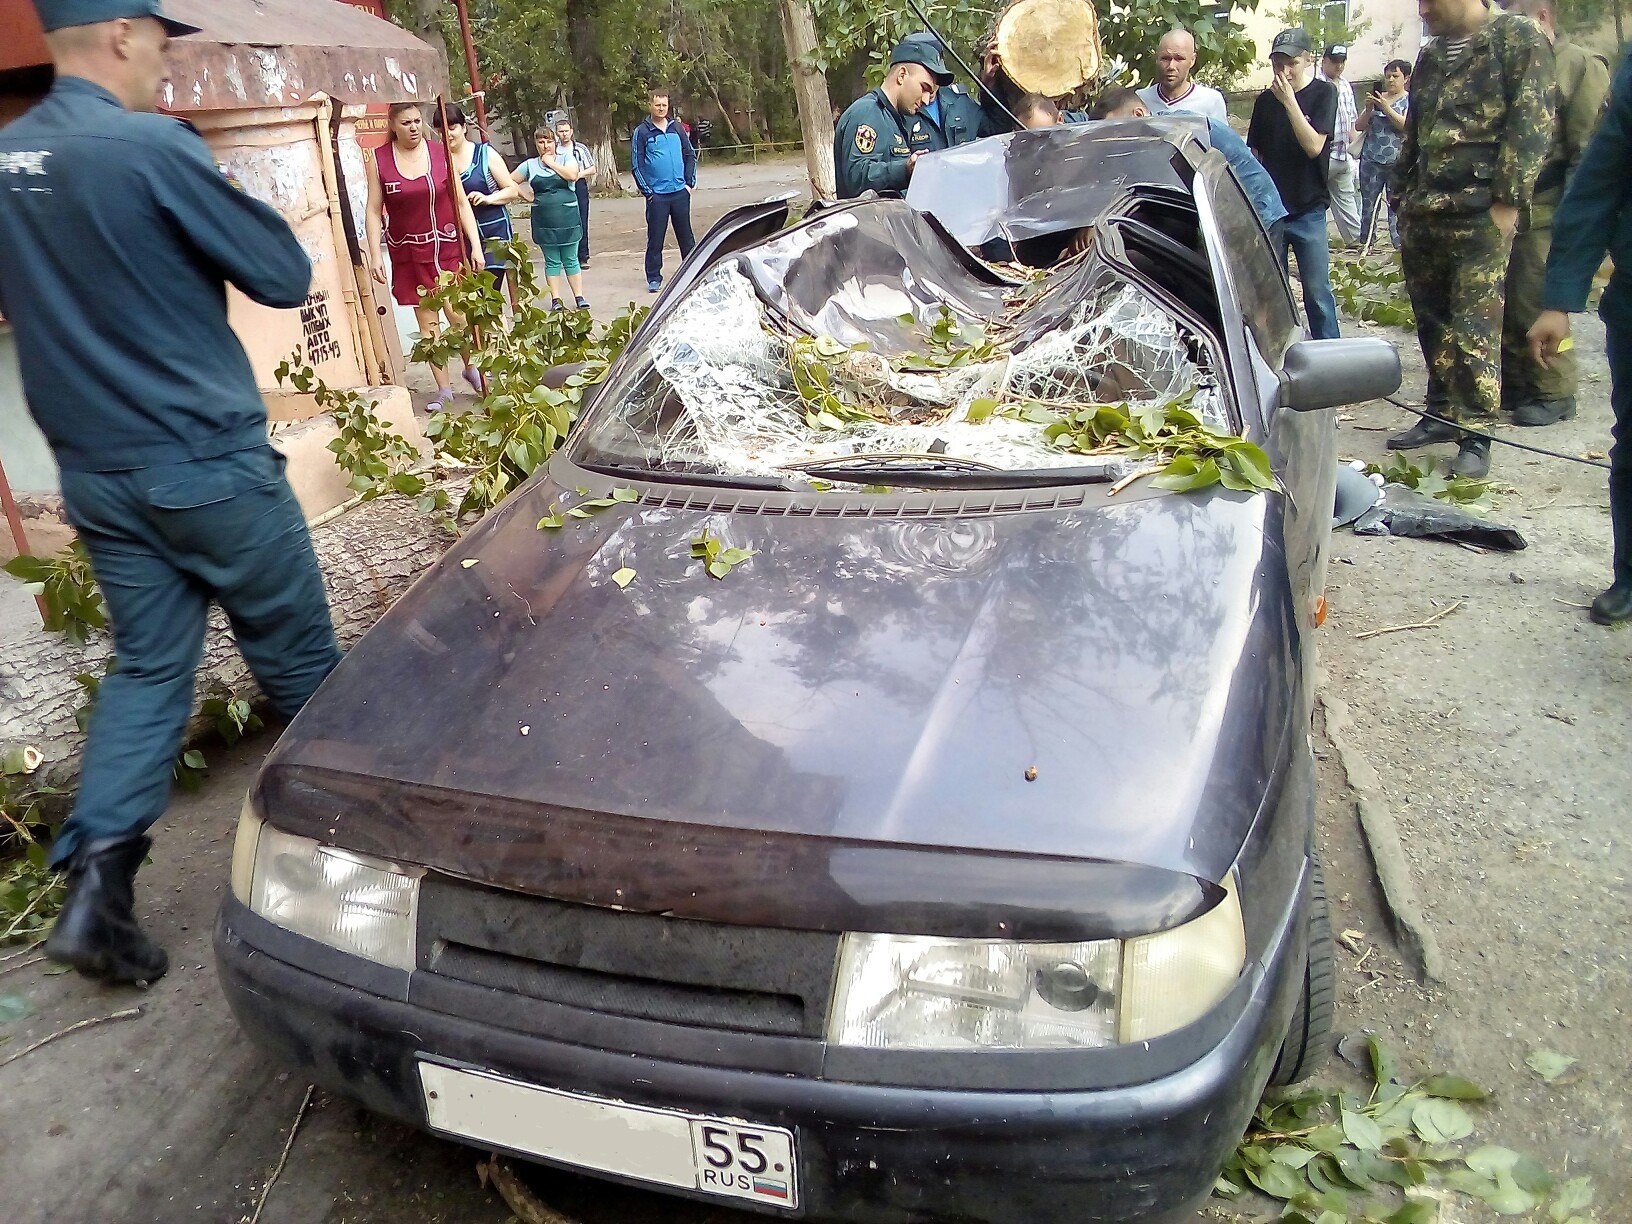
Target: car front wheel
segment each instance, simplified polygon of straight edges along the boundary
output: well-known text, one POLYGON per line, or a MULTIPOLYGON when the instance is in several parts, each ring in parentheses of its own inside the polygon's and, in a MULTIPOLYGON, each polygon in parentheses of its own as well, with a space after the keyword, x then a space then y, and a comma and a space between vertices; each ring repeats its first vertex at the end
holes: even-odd
POLYGON ((1270 1079, 1271 1085, 1284 1086, 1304 1080, 1319 1070, 1328 1057, 1335 1010, 1335 964, 1332 935, 1322 868, 1318 857, 1311 855, 1309 882, 1308 947, 1302 991, 1270 1079))

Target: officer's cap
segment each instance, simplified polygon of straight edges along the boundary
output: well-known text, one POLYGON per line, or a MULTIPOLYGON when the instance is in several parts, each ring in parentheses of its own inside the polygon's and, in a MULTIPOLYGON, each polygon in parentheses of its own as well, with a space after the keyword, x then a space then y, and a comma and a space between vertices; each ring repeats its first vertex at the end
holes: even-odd
POLYGON ((1280 54, 1291 56, 1313 52, 1313 44, 1307 31, 1301 27, 1292 27, 1284 30, 1276 35, 1271 45, 1271 54, 1280 54))
POLYGON ((150 17, 158 20, 170 36, 177 37, 198 32, 200 27, 174 20, 162 14, 161 0, 33 0, 44 31, 49 32, 68 27, 93 24, 124 18, 150 17))
POLYGON ((939 44, 933 36, 927 33, 916 33, 903 38, 893 49, 889 64, 913 63, 922 65, 933 75, 939 85, 950 85, 954 79, 953 75, 946 67, 942 58, 939 44))

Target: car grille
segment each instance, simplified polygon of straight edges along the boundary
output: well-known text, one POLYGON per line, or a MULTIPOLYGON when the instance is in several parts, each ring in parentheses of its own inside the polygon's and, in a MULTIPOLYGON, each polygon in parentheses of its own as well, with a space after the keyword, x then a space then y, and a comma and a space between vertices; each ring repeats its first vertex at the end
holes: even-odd
POLYGON ((433 875, 423 879, 419 902, 419 969, 439 977, 585 1011, 687 1026, 792 1037, 820 1038, 825 1024, 839 940, 837 934, 736 926, 600 908, 540 898, 433 875))

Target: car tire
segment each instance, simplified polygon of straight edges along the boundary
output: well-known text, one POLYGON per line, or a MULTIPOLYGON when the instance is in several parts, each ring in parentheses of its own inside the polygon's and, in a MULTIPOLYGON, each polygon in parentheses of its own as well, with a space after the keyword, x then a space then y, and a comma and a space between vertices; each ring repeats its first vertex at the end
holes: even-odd
POLYGON ((1322 868, 1318 857, 1311 855, 1309 880, 1308 947, 1302 991, 1270 1078, 1270 1085, 1285 1086, 1305 1080, 1319 1070, 1329 1055, 1335 1010, 1336 976, 1332 934, 1322 868))

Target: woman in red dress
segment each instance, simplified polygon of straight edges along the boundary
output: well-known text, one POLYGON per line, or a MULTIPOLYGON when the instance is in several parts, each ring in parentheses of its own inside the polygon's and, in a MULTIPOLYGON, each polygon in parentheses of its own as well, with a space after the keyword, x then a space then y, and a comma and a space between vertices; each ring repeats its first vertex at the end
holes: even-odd
MULTIPOLYGON (((369 164, 368 233, 368 261, 375 281, 386 284, 385 266, 380 257, 382 235, 390 254, 391 286, 395 302, 414 309, 422 336, 434 337, 440 328, 436 310, 422 305, 422 296, 433 288, 441 272, 458 272, 463 266, 482 267, 485 262, 478 227, 468 202, 451 180, 445 147, 427 140, 420 107, 412 103, 392 104, 388 114, 389 143, 380 147, 369 164)), ((453 395, 445 368, 431 366, 438 391, 432 407, 445 407, 453 395)), ((464 376, 480 394, 479 378, 467 362, 464 376)), ((446 312, 450 323, 458 326, 462 321, 451 311, 446 312)))

